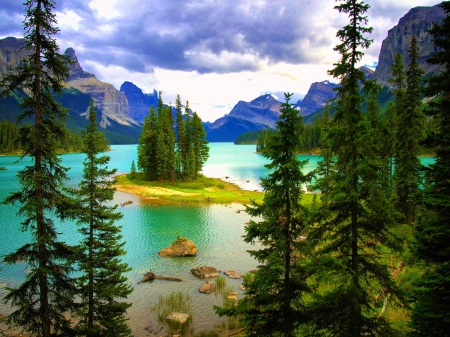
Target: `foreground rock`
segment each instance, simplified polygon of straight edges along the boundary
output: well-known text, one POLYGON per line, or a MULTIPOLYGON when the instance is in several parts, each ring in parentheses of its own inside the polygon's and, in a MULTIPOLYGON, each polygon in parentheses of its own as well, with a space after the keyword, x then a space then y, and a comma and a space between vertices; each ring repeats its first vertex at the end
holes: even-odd
POLYGON ((198 267, 191 269, 191 273, 195 276, 199 277, 200 278, 213 278, 218 276, 220 274, 219 273, 216 268, 212 267, 204 266, 200 266, 202 267, 198 267))
POLYGON ((238 279, 242 278, 242 275, 235 271, 231 270, 229 271, 225 271, 224 274, 230 278, 234 279, 238 279))
POLYGON ((179 278, 176 278, 163 276, 159 276, 155 275, 151 270, 145 274, 144 277, 139 283, 141 283, 156 279, 163 280, 174 281, 178 282, 183 281, 179 278))
POLYGON ((214 292, 215 287, 214 286, 214 282, 206 282, 206 283, 202 285, 199 289, 199 292, 207 294, 211 294, 209 293, 214 292))
POLYGON ((197 248, 195 244, 190 240, 186 238, 182 237, 178 237, 171 245, 171 246, 162 249, 158 254, 163 257, 171 256, 174 257, 195 256, 196 254, 197 248))
POLYGON ((226 298, 229 300, 236 301, 238 300, 238 293, 236 292, 229 292, 226 298))
POLYGON ((166 320, 176 322, 182 324, 183 324, 188 321, 188 320, 190 316, 187 314, 185 313, 173 312, 167 316, 166 319, 166 320))

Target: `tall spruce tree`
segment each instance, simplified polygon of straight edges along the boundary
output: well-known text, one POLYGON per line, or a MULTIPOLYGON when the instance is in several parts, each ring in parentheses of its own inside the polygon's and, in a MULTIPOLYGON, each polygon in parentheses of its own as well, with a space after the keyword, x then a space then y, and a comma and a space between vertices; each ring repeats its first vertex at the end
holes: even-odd
POLYGON ((177 95, 175 106, 176 112, 176 155, 177 159, 176 159, 178 175, 183 178, 186 165, 186 155, 184 152, 186 149, 186 135, 185 124, 183 115, 182 106, 180 95, 177 95))
POLYGON ((195 159, 194 162, 194 179, 197 179, 199 173, 202 169, 209 156, 209 149, 208 142, 206 139, 206 132, 203 123, 201 119, 195 111, 192 118, 192 145, 195 159))
POLYGON ((127 278, 122 274, 130 269, 119 258, 125 254, 123 247, 124 243, 120 243, 120 227, 114 223, 122 218, 122 214, 116 211, 117 206, 108 206, 113 199, 115 190, 112 186, 116 181, 110 177, 115 173, 117 169, 108 169, 109 156, 99 154, 105 149, 101 146, 104 135, 98 130, 92 98, 89 110, 89 123, 84 134, 84 147, 83 151, 86 155, 84 162, 83 176, 76 194, 78 202, 77 213, 78 223, 81 227, 79 231, 83 237, 79 247, 80 272, 83 274, 78 279, 79 296, 81 300, 79 312, 79 320, 76 329, 79 334, 85 336, 129 336, 131 331, 127 325, 126 310, 132 305, 125 302, 119 302, 118 299, 124 299, 132 292, 132 288, 126 284, 127 278))
POLYGON ((143 172, 146 180, 156 180, 157 178, 156 155, 157 134, 157 122, 155 110, 154 106, 151 106, 150 110, 149 115, 144 118, 144 120, 138 142, 137 150, 138 154, 138 158, 137 165, 143 172))
POLYGON ((61 94, 64 82, 69 75, 68 58, 59 53, 59 48, 53 36, 59 32, 53 12, 56 3, 52 0, 29 0, 24 2, 26 10, 24 23, 25 49, 30 53, 11 74, 4 75, 0 83, 3 95, 7 96, 18 91, 24 93, 20 105, 23 111, 17 120, 18 124, 26 120, 32 124, 20 126, 20 141, 22 145, 23 155, 31 157, 31 163, 18 173, 21 189, 7 197, 3 202, 20 205, 19 215, 23 218, 22 230, 30 232, 30 241, 2 259, 7 263, 26 263, 28 271, 24 281, 19 287, 11 289, 4 299, 16 309, 6 318, 8 322, 20 326, 32 336, 71 336, 71 327, 68 312, 73 306, 74 281, 68 276, 72 269, 66 262, 72 252, 65 243, 58 240, 57 223, 69 216, 68 210, 72 201, 62 189, 67 178, 67 168, 63 167, 57 153, 58 140, 66 138, 67 131, 64 125, 68 113, 55 101, 55 95, 61 94))
MULTIPOLYGON (((400 100, 400 108, 396 109, 397 116, 395 163, 395 172, 394 174, 398 198, 397 207, 398 211, 402 214, 406 223, 413 223, 415 216, 415 203, 414 199, 419 187, 420 181, 420 170, 422 166, 418 157, 420 150, 419 143, 422 137, 424 118, 422 108, 420 83, 423 73, 418 63, 418 49, 416 37, 413 36, 409 50, 410 62, 406 74, 406 85, 405 92, 397 94, 397 100, 400 100)), ((398 92, 400 92, 401 71, 398 69, 399 75, 395 76, 394 68, 393 73, 398 92)))
POLYGON ((312 245, 318 247, 313 265, 316 270, 315 277, 321 290, 315 294, 312 306, 315 331, 327 336, 359 337, 363 335, 391 336, 396 334, 382 317, 377 317, 375 298, 376 292, 383 288, 392 295, 400 295, 390 277, 388 266, 383 263, 383 258, 390 247, 396 249, 398 245, 390 230, 395 223, 392 215, 393 209, 383 189, 379 187, 381 181, 378 158, 376 154, 371 124, 362 110, 364 99, 363 92, 368 92, 372 83, 366 80, 365 75, 357 66, 363 55, 361 49, 369 47, 372 41, 363 36, 371 32, 373 28, 366 27, 368 20, 365 14, 370 6, 362 1, 347 0, 334 8, 349 16, 349 24, 337 32, 337 37, 343 42, 334 49, 341 54, 341 59, 329 73, 340 80, 341 84, 337 89, 336 106, 328 136, 331 151, 337 156, 330 176, 331 188, 325 204, 320 207, 314 218, 318 223, 311 231, 308 237, 312 245))
POLYGON ((281 106, 279 118, 276 122, 276 132, 269 137, 263 155, 271 161, 266 167, 274 171, 261 181, 265 192, 264 203, 260 205, 252 201, 252 205, 246 209, 250 215, 264 218, 261 222, 250 221, 246 229, 245 241, 251 243, 257 240, 261 241, 263 246, 260 250, 250 252, 260 263, 253 282, 246 284, 246 296, 237 305, 230 308, 215 308, 220 315, 238 315, 247 325, 247 336, 294 336, 297 328, 309 320, 305 310, 304 295, 310 291, 306 281, 307 275, 303 266, 308 247, 300 236, 307 234, 307 210, 301 205, 302 193, 302 186, 310 181, 310 176, 303 174, 301 170, 307 161, 298 162, 297 153, 300 147, 300 135, 302 128, 302 117, 289 101, 292 94, 285 94, 285 101, 281 106))
POLYGON ((429 113, 438 121, 438 129, 428 137, 428 141, 436 148, 435 163, 429 167, 426 173, 425 187, 422 199, 422 211, 415 228, 415 255, 426 262, 427 267, 418 284, 414 296, 416 301, 414 307, 410 326, 412 330, 410 336, 448 336, 450 329, 450 250, 449 246, 450 238, 450 182, 449 178, 450 158, 450 2, 444 2, 440 5, 447 14, 442 23, 434 26, 430 31, 438 51, 426 61, 432 64, 443 66, 443 70, 439 73, 430 77, 426 82, 426 96, 436 98, 429 102, 430 109, 429 113))

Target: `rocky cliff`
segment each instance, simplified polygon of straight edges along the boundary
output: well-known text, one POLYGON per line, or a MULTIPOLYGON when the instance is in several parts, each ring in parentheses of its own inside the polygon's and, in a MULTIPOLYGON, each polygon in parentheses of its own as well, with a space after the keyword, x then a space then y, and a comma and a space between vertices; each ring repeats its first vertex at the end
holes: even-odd
POLYGON ((262 129, 268 127, 275 128, 275 121, 278 119, 281 103, 275 99, 272 95, 266 94, 255 99, 250 102, 239 101, 228 115, 218 119, 207 127, 207 139, 212 142, 232 142, 241 134, 250 131, 262 129))
POLYGON ((26 56, 30 54, 28 51, 22 49, 25 43, 25 39, 17 39, 13 37, 9 37, 0 40, 0 77, 5 74, 9 72, 10 68, 13 68, 21 64, 21 60, 26 56))
POLYGON ((74 62, 70 68, 70 75, 66 84, 68 88, 72 87, 77 89, 84 93, 86 93, 92 97, 95 106, 102 112, 100 125, 102 128, 106 128, 111 125, 111 120, 123 125, 138 125, 138 123, 130 116, 128 102, 125 94, 119 91, 112 85, 98 80, 94 75, 84 71, 79 63, 74 50, 72 48, 68 48, 65 52, 74 62))
POLYGON ((158 100, 158 94, 155 89, 152 94, 146 94, 138 87, 131 82, 126 81, 120 86, 120 91, 125 94, 128 101, 130 117, 132 117, 136 122, 143 123, 144 119, 149 113, 149 108, 153 105, 157 108, 158 100))
POLYGON ((323 108, 328 100, 334 98, 336 94, 333 89, 339 85, 328 81, 324 81, 322 82, 316 82, 311 85, 308 91, 303 100, 298 101, 294 108, 298 108, 303 116, 306 116, 313 113, 318 110, 323 108))
POLYGON ((400 52, 403 56, 405 65, 409 64, 408 50, 413 36, 418 39, 419 53, 419 65, 424 71, 426 75, 440 70, 440 66, 428 64, 426 61, 435 51, 435 47, 431 36, 427 31, 436 23, 440 22, 445 17, 445 13, 442 8, 435 6, 433 7, 417 7, 412 9, 404 16, 400 19, 397 25, 388 31, 388 35, 383 42, 379 56, 379 60, 378 65, 372 78, 378 80, 380 84, 390 86, 388 81, 391 76, 391 67, 394 61, 395 53, 400 52))

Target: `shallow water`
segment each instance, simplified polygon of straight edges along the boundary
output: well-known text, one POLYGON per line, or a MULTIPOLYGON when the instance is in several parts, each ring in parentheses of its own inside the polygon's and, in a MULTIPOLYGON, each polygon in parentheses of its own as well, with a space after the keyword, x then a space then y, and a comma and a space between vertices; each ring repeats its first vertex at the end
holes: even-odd
MULTIPOLYGON (((116 192, 114 203, 120 204, 129 200, 134 202, 130 205, 119 208, 124 217, 118 222, 122 227, 123 239, 127 253, 122 259, 133 269, 127 275, 130 284, 135 288, 128 300, 133 304, 129 310, 130 324, 134 336, 150 336, 160 327, 151 308, 158 302, 159 296, 181 290, 191 296, 193 319, 192 326, 198 331, 211 329, 223 320, 214 315, 213 304, 221 305, 221 297, 199 293, 198 288, 206 281, 195 278, 189 271, 194 267, 205 265, 215 267, 221 271, 235 270, 243 274, 257 267, 257 262, 245 251, 256 248, 243 242, 242 237, 245 232, 245 223, 251 219, 245 212, 238 212, 244 208, 240 204, 191 206, 153 206, 141 203, 139 197, 124 193, 116 192), (171 244, 178 234, 194 241, 197 246, 197 256, 185 258, 163 258, 156 255, 159 250, 171 244), (158 280, 149 283, 137 284, 151 268, 156 275, 182 278, 182 282, 174 282, 158 280)), ((242 145, 236 146, 231 143, 211 143, 210 148, 210 155, 203 172, 207 176, 225 179, 249 190, 261 190, 260 177, 267 177, 268 171, 263 165, 268 162, 263 156, 256 154, 254 145, 242 145)), ((0 220, 2 231, 0 250, 1 257, 26 243, 30 234, 21 231, 20 218, 16 215, 18 207, 7 205, 0 205, 0 220)), ((19 188, 15 173, 27 164, 27 158, 17 163, 18 157, 0 157, 0 167, 6 167, 6 171, 0 171, 0 200, 19 188)), ((132 159, 137 162, 136 145, 115 145, 108 154, 111 158, 109 168, 117 168, 117 173, 124 173, 129 171, 132 159)), ((5 295, 5 286, 14 286, 21 282, 26 272, 24 265, 1 265, 0 276, 0 298, 5 295)), ((83 154, 68 154, 62 156, 64 166, 70 167, 68 186, 76 186, 81 177, 83 154)), ((72 244, 77 243, 79 237, 75 223, 58 224, 62 239, 72 244)), ((309 163, 304 167, 305 173, 315 168, 319 156, 299 156, 300 160, 309 159, 309 163)), ((227 278, 227 285, 232 285, 242 296, 242 291, 238 289, 241 281, 227 278)), ((0 314, 9 313, 9 307, 1 305, 0 314)), ((423 158, 426 163, 432 162, 432 158, 423 158)))

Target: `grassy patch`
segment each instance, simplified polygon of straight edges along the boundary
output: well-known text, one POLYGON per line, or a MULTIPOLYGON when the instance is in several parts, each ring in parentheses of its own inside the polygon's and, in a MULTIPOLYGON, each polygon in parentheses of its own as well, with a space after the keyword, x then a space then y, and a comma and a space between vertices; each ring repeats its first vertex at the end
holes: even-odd
MULTIPOLYGON (((127 174, 117 175, 116 189, 120 191, 138 195, 148 199, 150 202, 161 203, 161 200, 171 203, 197 204, 208 203, 233 203, 250 204, 250 200, 254 200, 258 203, 263 203, 264 193, 255 191, 243 190, 236 185, 217 178, 210 178, 200 175, 196 181, 180 181, 173 184, 169 181, 164 182, 143 180, 143 173, 136 173, 135 178, 131 180, 127 174)), ((313 198, 313 194, 304 194, 302 203, 306 205, 311 204, 313 198)))

